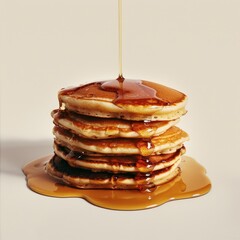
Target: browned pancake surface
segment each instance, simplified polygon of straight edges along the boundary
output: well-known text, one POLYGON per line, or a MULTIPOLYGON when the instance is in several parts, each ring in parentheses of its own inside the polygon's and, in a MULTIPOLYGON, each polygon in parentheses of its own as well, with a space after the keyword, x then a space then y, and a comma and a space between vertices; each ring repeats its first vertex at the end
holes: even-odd
POLYGON ((185 153, 185 148, 183 147, 175 152, 173 153, 157 155, 153 155, 145 157, 140 155, 112 156, 105 155, 99 156, 87 156, 80 152, 73 151, 68 148, 55 143, 54 148, 55 154, 67 161, 70 166, 75 167, 91 169, 97 171, 102 171, 123 172, 150 172, 168 167, 172 165, 177 161, 178 161, 182 154, 185 153))
POLYGON ((145 156, 151 155, 155 152, 162 152, 172 148, 179 148, 188 138, 188 134, 177 127, 172 127, 162 134, 158 136, 148 139, 130 139, 124 138, 104 139, 98 140, 82 138, 71 132, 57 126, 55 126, 53 131, 55 136, 57 140, 70 146, 81 148, 88 151, 96 152, 106 154, 132 154, 139 154, 145 156))
POLYGON ((174 120, 186 113, 185 107, 187 99, 186 95, 178 91, 159 84, 143 80, 134 80, 124 79, 124 81, 120 81, 117 79, 106 81, 96 82, 76 87, 61 90, 58 95, 61 108, 70 110, 81 114, 106 118, 120 118, 130 120, 174 120))
POLYGON ((121 119, 103 118, 92 117, 79 114, 69 111, 53 110, 52 115, 55 124, 64 128, 70 130, 81 137, 88 138, 95 138, 99 139, 123 137, 128 138, 148 138, 159 135, 164 132, 168 129, 176 124, 179 120, 165 121, 129 121, 121 119))
POLYGON ((65 182, 68 184, 78 188, 97 188, 120 189, 136 189, 149 187, 153 187, 157 185, 162 184, 169 181, 178 175, 179 171, 178 166, 179 162, 169 167, 156 171, 149 173, 117 173, 117 174, 109 172, 93 172, 93 171, 80 168, 74 168, 68 165, 67 162, 55 155, 48 163, 46 167, 48 174, 65 182))

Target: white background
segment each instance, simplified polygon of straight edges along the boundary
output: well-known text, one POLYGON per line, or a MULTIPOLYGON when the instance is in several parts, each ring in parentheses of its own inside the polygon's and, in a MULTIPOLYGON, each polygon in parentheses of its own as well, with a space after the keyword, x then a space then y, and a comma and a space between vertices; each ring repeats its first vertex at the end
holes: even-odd
POLYGON ((187 144, 187 153, 205 166, 213 185, 211 192, 205 196, 193 199, 174 201, 153 209, 141 211, 112 211, 93 206, 81 199, 59 199, 42 196, 34 193, 26 187, 24 176, 21 171, 22 166, 30 161, 52 153, 52 121, 50 115, 51 110, 58 107, 57 93, 60 88, 98 80, 112 79, 118 76, 117 0, 20 0, 1 0, 0 12, 1 36, 0 40, 1 116, 1 221, 0 236, 2 240, 23 239, 27 240, 54 239, 136 239, 140 240, 144 239, 240 239, 240 170, 239 148, 240 124, 240 0, 170 0, 166 1, 154 0, 123 0, 123 70, 125 78, 144 79, 161 83, 182 91, 189 96, 188 112, 179 125, 190 134, 191 139, 187 144))

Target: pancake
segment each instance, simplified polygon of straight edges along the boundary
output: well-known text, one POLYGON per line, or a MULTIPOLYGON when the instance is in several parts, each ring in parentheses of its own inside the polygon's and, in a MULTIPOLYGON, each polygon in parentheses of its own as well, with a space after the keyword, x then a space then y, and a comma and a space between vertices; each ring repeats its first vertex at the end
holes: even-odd
POLYGON ((64 89, 61 90, 58 95, 60 106, 62 110, 66 109, 80 114, 104 118, 118 118, 130 120, 143 121, 149 120, 153 121, 160 120, 173 120, 177 119, 186 113, 185 107, 187 100, 186 95, 178 91, 159 84, 143 80, 134 80, 124 79, 121 81, 117 79, 115 80, 96 82, 76 87, 64 89))
POLYGON ((170 167, 148 173, 120 173, 116 174, 109 172, 93 172, 90 170, 79 168, 74 168, 68 165, 66 161, 55 155, 48 163, 46 167, 48 174, 74 187, 79 188, 89 189, 93 188, 110 189, 143 189, 153 187, 167 182, 171 180, 177 176, 180 172, 178 167, 180 160, 179 160, 174 164, 170 167))
POLYGON ((73 133, 58 126, 54 126, 53 132, 55 136, 57 141, 60 141, 64 145, 71 146, 82 149, 87 151, 99 153, 104 154, 109 154, 136 155, 138 154, 144 156, 152 155, 154 153, 160 153, 166 151, 172 150, 173 151, 181 146, 188 138, 188 134, 179 128, 175 126, 172 127, 162 134, 158 136, 147 139, 129 139, 125 138, 103 139, 99 140, 82 138, 73 133))
POLYGON ((113 119, 99 118, 77 114, 73 112, 57 110, 52 111, 52 116, 54 120, 55 125, 61 126, 63 128, 71 130, 74 133, 81 137, 88 138, 106 139, 107 138, 117 138, 121 137, 126 138, 148 138, 159 135, 164 132, 168 129, 176 124, 180 119, 169 121, 129 121, 121 119, 113 119))
POLYGON ((132 80, 120 78, 115 80, 96 82, 61 90, 58 95, 59 103, 59 108, 51 112, 54 124, 53 133, 55 137, 54 142, 54 157, 46 164, 46 170, 49 175, 73 187, 85 189, 133 189, 144 190, 158 186, 170 181, 175 182, 180 173, 179 166, 182 156, 185 152, 184 142, 189 138, 187 133, 175 126, 179 120, 186 112, 185 106, 187 101, 186 95, 178 91, 159 84, 143 80, 132 80))
POLYGON ((55 154, 66 161, 70 166, 78 168, 83 168, 90 169, 96 171, 110 171, 115 173, 120 172, 150 172, 158 170, 169 167, 178 161, 183 153, 185 153, 185 148, 183 147, 179 149, 173 153, 157 155, 153 155, 146 157, 140 155, 112 156, 101 155, 103 156, 90 156, 84 155, 80 152, 73 151, 63 146, 59 145, 56 142, 54 145, 54 150, 55 154))

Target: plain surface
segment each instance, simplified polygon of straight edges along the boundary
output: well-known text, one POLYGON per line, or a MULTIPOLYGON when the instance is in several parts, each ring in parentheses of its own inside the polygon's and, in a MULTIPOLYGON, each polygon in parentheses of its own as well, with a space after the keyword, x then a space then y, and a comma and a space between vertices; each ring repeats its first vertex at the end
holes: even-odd
POLYGON ((49 112, 58 106, 57 92, 60 88, 92 81, 116 78, 118 71, 117 16, 117 0, 71 0, 67 1, 51 0, 34 1, 26 0, 1 1, 0 12, 1 36, 0 40, 1 92, 1 202, 1 240, 23 239, 27 240, 54 239, 139 239, 217 239, 240 239, 240 192, 239 188, 240 180, 239 142, 240 130, 240 83, 240 2, 236 0, 182 0, 161 1, 157 0, 123 0, 123 72, 126 77, 134 79, 144 79, 158 82, 183 91, 189 96, 188 113, 178 125, 188 132, 191 139, 186 145, 188 154, 205 166, 213 185, 211 192, 203 197, 170 202, 159 207, 142 211, 111 211, 94 206, 81 199, 61 199, 42 196, 34 193, 27 188, 21 168, 25 163, 52 153, 52 122, 49 112))

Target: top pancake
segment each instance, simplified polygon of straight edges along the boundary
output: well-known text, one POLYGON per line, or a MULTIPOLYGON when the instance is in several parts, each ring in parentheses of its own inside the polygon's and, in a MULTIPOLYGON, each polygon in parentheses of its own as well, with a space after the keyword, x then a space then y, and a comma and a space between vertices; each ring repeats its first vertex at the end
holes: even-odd
POLYGON ((120 118, 128 120, 133 120, 137 121, 148 120, 154 121, 159 120, 174 120, 186 113, 185 107, 187 100, 186 95, 178 91, 159 84, 143 80, 116 79, 107 81, 95 82, 77 87, 64 89, 60 91, 58 96, 61 109, 65 109, 85 115, 106 118, 120 118))

